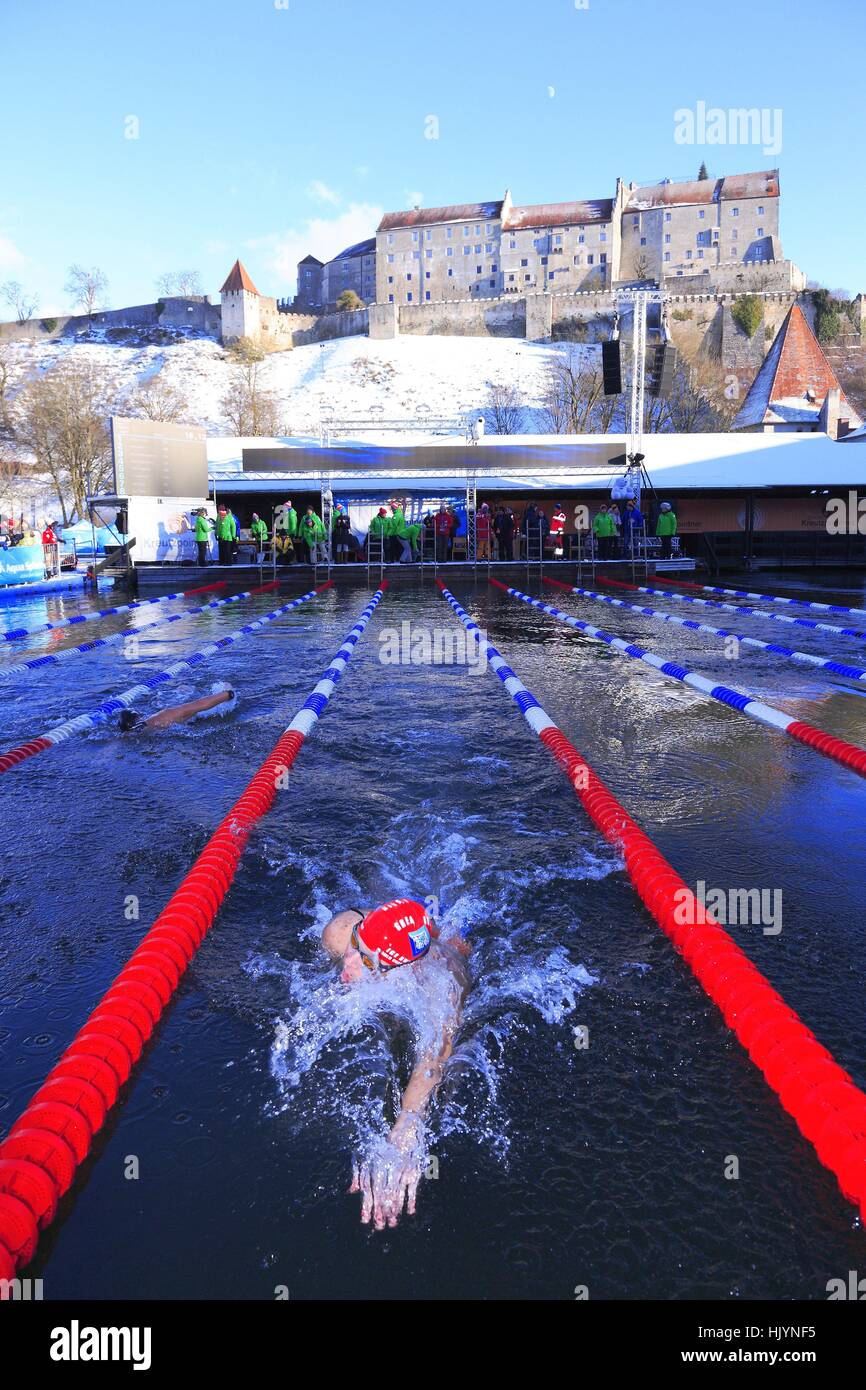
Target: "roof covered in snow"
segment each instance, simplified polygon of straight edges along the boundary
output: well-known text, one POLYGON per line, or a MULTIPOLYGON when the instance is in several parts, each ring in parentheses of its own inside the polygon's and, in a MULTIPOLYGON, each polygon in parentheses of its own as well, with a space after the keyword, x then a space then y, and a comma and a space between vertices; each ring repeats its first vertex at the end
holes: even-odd
MULTIPOLYGON (((555 490, 569 487, 602 491, 622 472, 629 443, 628 435, 562 435, 486 436, 479 445, 463 444, 459 437, 385 434, 344 441, 322 450, 314 439, 209 438, 208 443, 209 476, 218 491, 280 490, 290 483, 318 489, 324 473, 334 487, 358 489, 364 472, 368 475, 370 491, 388 491, 396 482, 421 488, 425 483, 463 487, 470 467, 488 488, 555 490), (262 449, 270 465, 277 465, 280 450, 287 454, 285 472, 274 466, 259 469, 251 466, 262 449)), ((859 450, 845 450, 825 434, 792 433, 784 434, 715 433, 644 436, 645 466, 657 491, 673 495, 690 489, 735 490, 849 488, 863 482, 859 450)))
POLYGON ((571 202, 521 206, 513 206, 503 220, 503 230, 517 230, 525 228, 578 225, 612 221, 614 202, 612 198, 571 202))
POLYGON ((667 182, 631 189, 625 204, 625 211, 629 212, 676 205, 704 205, 720 201, 764 197, 779 197, 779 170, 773 170, 728 176, 718 179, 711 179, 682 182, 667 182))
POLYGON ((836 376, 799 306, 795 304, 788 313, 733 423, 734 430, 752 429, 765 424, 817 422, 824 400, 831 389, 840 389, 842 412, 855 426, 861 423, 860 417, 847 400, 836 376))
POLYGON ((497 220, 501 215, 503 199, 426 209, 417 208, 407 211, 386 213, 381 220, 377 230, 381 232, 401 228, 407 228, 449 222, 479 220, 497 220))

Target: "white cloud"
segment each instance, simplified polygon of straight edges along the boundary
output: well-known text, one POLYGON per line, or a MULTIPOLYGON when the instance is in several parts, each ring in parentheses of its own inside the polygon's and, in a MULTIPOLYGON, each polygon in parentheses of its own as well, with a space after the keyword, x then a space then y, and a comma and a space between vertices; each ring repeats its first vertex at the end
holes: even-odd
POLYGON ((18 270, 28 263, 28 259, 9 238, 0 235, 0 271, 7 271, 18 270))
POLYGON ((309 196, 316 201, 328 204, 335 207, 340 205, 341 197, 339 193, 320 180, 315 180, 310 185, 307 191, 309 196))
POLYGON ((297 263, 310 253, 322 261, 331 259, 346 247, 373 236, 383 214, 383 208, 370 204, 353 204, 334 218, 319 217, 310 219, 304 224, 248 241, 247 249, 264 251, 266 264, 274 279, 278 280, 280 293, 290 293, 295 286, 297 263))
POLYGON ((424 202, 424 195, 419 191, 406 190, 405 195, 406 204, 407 208, 413 208, 417 206, 423 206, 424 202))

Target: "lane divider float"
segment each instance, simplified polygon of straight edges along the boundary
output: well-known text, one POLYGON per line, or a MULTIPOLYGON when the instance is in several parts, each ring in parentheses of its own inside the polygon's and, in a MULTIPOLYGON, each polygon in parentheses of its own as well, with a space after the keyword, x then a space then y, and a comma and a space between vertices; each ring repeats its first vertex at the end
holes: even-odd
MULTIPOLYGON (((489 582, 514 597, 601 642, 621 653, 649 665, 663 675, 681 682, 705 694, 767 727, 785 733, 862 776, 866 776, 866 750, 830 735, 773 707, 742 691, 722 685, 683 666, 609 633, 491 578, 489 582)), ((560 581, 548 581, 559 586, 560 581)), ((572 586, 560 585, 569 590, 572 586)))
POLYGON ((477 641, 489 664, 529 724, 563 770, 592 822, 624 856, 626 871, 641 900, 678 950, 806 1139, 812 1144, 822 1164, 833 1172, 845 1197, 857 1206, 866 1220, 866 1096, 722 927, 702 905, 645 832, 634 821, 467 614, 439 578, 435 582, 464 627, 477 641))
POLYGON ((316 686, 217 829, 140 944, 0 1145, 0 1279, 10 1279, 33 1258, 40 1234, 54 1219, 59 1201, 67 1191, 177 989, 180 980, 215 919, 234 878, 253 826, 273 805, 278 787, 293 765, 301 747, 323 713, 387 587, 387 581, 375 592, 316 686))
POLYGON ((678 584, 688 588, 733 597, 750 599, 802 607, 817 611, 854 614, 860 616, 866 616, 866 609, 835 604, 829 604, 790 597, 765 594, 694 583, 656 574, 654 579, 667 584, 678 584))
POLYGON ((60 743, 75 735, 105 723, 112 715, 130 707, 136 700, 148 698, 156 688, 174 679, 200 664, 209 657, 252 634, 291 610, 309 601, 333 585, 330 579, 316 588, 270 612, 179 660, 148 680, 104 701, 95 710, 59 724, 43 735, 38 736, 0 755, 0 774, 7 772, 27 759, 60 743))
POLYGON ((226 587, 226 581, 218 581, 211 584, 197 587, 155 598, 134 601, 127 604, 101 610, 77 614, 52 622, 48 622, 29 629, 15 629, 0 634, 0 640, 9 641, 26 638, 41 633, 93 621, 156 604, 163 604, 207 592, 226 587))
MULTIPOLYGON (((655 620, 724 638, 734 637, 740 642, 776 654, 782 655, 794 661, 829 670, 834 674, 866 682, 866 668, 855 667, 838 661, 799 651, 780 644, 772 643, 738 632, 730 631, 646 606, 636 604, 577 586, 566 585, 545 578, 545 582, 561 587, 577 595, 620 608, 626 609, 655 620)), ((604 583, 638 592, 654 592, 640 586, 619 581, 599 580, 604 583)))
POLYGON ((123 642, 130 638, 160 626, 176 623, 205 612, 240 602, 279 587, 279 581, 272 581, 264 585, 204 604, 185 609, 177 613, 157 618, 149 622, 55 652, 32 657, 20 663, 0 669, 0 680, 56 665, 69 658, 85 654, 95 650, 123 642))
MULTIPOLYGON (((827 632, 866 641, 866 632, 810 619, 793 617, 758 609, 744 605, 733 605, 717 600, 711 600, 690 595, 681 594, 673 590, 660 590, 650 586, 626 585, 644 593, 719 610, 770 621, 788 624, 819 632, 827 632)), ((599 583, 616 587, 623 587, 625 582, 599 577, 599 583)))

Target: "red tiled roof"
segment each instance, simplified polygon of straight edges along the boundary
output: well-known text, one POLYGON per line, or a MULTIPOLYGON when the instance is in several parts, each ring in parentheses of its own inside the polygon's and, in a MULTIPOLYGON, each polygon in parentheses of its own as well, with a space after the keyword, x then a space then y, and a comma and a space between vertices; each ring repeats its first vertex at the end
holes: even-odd
POLYGON ((503 221, 503 230, 514 230, 526 228, 587 224, 612 221, 614 199, 600 199, 574 202, 521 206, 512 207, 503 221))
POLYGON ((625 211, 637 211, 643 208, 679 205, 695 205, 710 204, 720 199, 724 200, 779 196, 779 181, 778 170, 727 176, 722 178, 676 183, 664 183, 637 188, 630 192, 625 205, 625 211))
POLYGON ((408 211, 388 213, 384 215, 378 227, 378 232, 447 222, 476 220, 481 221, 497 220, 500 216, 504 200, 500 199, 488 202, 457 205, 428 209, 415 209, 408 211))
POLYGON ((836 376, 799 306, 795 304, 788 313, 733 423, 733 429, 759 425, 778 417, 776 407, 784 403, 786 410, 796 401, 802 401, 804 408, 811 407, 816 416, 829 391, 835 388, 841 391, 841 404, 852 423, 859 422, 860 417, 847 400, 836 376))
POLYGON ((244 290, 255 295, 260 295, 242 263, 237 259, 221 289, 220 293, 244 290))
POLYGON ((727 200, 766 197, 779 197, 780 193, 779 170, 766 171, 727 176, 722 179, 721 197, 727 200))

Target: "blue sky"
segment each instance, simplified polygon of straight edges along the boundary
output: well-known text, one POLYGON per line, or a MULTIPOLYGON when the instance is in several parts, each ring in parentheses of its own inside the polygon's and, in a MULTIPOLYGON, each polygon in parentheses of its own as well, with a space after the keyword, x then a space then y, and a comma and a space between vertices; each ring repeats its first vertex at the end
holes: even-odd
POLYGON ((818 7, 796 0, 725 0, 715 7, 675 0, 441 0, 418 5, 387 0, 155 0, 134 4, 103 0, 3 0, 0 22, 0 282, 15 278, 39 293, 41 314, 66 310, 66 269, 73 261, 105 270, 113 305, 152 301, 158 275, 185 267, 200 271, 206 292, 215 293, 238 254, 264 294, 292 293, 297 259, 309 249, 323 259, 373 231, 382 210, 501 197, 507 185, 518 203, 612 196, 616 175, 641 181, 694 176, 704 158, 711 174, 781 167, 783 248, 811 277, 855 293, 866 288, 862 230, 866 217, 862 154, 866 99, 857 68, 866 35, 863 0, 826 0, 818 7), (684 146, 675 142, 675 111, 707 107, 756 107, 782 113, 782 152, 766 155, 759 145, 684 146))

